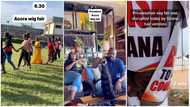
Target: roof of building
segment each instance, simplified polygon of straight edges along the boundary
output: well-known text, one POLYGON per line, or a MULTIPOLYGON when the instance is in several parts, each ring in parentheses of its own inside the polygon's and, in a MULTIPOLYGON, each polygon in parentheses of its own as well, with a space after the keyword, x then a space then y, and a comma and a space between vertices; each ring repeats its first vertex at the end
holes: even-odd
POLYGON ((48 19, 45 23, 45 24, 54 23, 63 23, 63 17, 59 17, 53 16, 53 17, 48 19))
POLYGON ((53 16, 53 20, 52 18, 53 22, 63 23, 63 17, 57 17, 53 16))

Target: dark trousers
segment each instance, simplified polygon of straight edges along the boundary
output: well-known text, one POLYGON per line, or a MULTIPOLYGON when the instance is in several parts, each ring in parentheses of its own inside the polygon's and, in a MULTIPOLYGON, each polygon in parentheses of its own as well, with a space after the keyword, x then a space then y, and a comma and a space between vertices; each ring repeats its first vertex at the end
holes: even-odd
POLYGON ((31 67, 30 60, 30 54, 24 49, 23 48, 19 59, 18 68, 19 68, 22 61, 22 59, 24 59, 29 67, 30 65, 31 67))
POLYGON ((53 52, 52 51, 50 52, 49 50, 48 55, 48 61, 46 62, 53 62, 53 52))
POLYGON ((52 55, 53 53, 52 57, 52 61, 58 60, 57 59, 57 55, 56 50, 54 51, 53 51, 52 55))
MULTIPOLYGON (((5 74, 6 71, 5 70, 5 63, 6 57, 4 52, 3 56, 1 53, 1 62, 2 70, 5 74)), ((1 52, 2 52, 2 51, 1 50, 1 52)))
POLYGON ((60 57, 60 49, 56 49, 56 58, 58 56, 59 59, 60 57))

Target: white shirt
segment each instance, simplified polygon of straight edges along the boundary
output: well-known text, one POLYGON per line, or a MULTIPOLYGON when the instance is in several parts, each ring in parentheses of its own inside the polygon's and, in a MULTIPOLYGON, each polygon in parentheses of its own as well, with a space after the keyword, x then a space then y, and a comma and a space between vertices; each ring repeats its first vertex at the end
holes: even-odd
MULTIPOLYGON (((137 72, 142 69, 152 64, 159 63, 161 59, 164 54, 164 50, 165 50, 167 46, 169 41, 172 28, 172 22, 168 22, 168 26, 164 27, 151 27, 151 26, 143 28, 141 27, 136 23, 135 22, 135 27, 131 27, 128 23, 128 45, 127 49, 128 55, 127 61, 128 59, 128 67, 127 69, 132 71, 137 72), (145 44, 146 48, 141 47, 145 44), (149 50, 145 52, 144 50, 149 50), (134 45, 133 43, 134 40, 134 45), (159 51, 154 51, 157 50, 159 51)), ((155 4, 151 1, 143 1, 144 3, 135 1, 131 1, 133 10, 142 10, 142 4, 148 5, 148 8, 151 10, 155 4)), ((173 10, 173 3, 175 2, 170 1, 168 2, 166 2, 167 10, 173 10)), ((163 3, 160 4, 164 7, 164 6, 163 3)), ((181 30, 181 28, 178 29, 181 30)), ((129 8, 129 3, 128 6, 129 8)))

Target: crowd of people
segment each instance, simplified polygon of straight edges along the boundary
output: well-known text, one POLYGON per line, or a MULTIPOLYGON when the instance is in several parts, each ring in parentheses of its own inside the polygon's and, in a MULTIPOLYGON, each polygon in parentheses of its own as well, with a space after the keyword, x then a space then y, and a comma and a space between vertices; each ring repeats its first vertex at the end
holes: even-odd
POLYGON ((56 58, 60 58, 60 54, 62 46, 61 45, 61 38, 55 38, 53 35, 52 38, 50 37, 49 36, 47 44, 48 50, 48 59, 47 64, 50 63, 51 63, 56 60, 58 59, 56 58))
MULTIPOLYGON (((34 44, 34 50, 32 46, 32 40, 30 32, 23 35, 23 40, 18 49, 15 48, 13 44, 13 36, 6 32, 4 36, 5 36, 4 42, 1 38, 1 59, 2 73, 6 73, 5 64, 6 60, 7 60, 9 64, 13 67, 13 70, 17 70, 19 69, 22 62, 23 60, 23 66, 26 66, 30 68, 31 70, 31 64, 43 64, 43 62, 41 56, 41 47, 39 38, 37 37, 34 44), (13 49, 15 52, 19 52, 21 49, 21 51, 17 67, 15 65, 12 60, 13 49)), ((46 64, 51 63, 59 58, 60 58, 60 54, 62 46, 61 45, 61 38, 55 38, 53 35, 51 38, 50 36, 47 42, 48 54, 48 59, 46 64)))

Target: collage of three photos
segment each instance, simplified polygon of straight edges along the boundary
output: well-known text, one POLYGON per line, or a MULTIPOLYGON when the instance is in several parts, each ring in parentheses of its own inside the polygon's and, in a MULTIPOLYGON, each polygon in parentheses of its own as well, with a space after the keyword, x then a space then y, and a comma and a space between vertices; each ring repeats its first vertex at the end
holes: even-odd
POLYGON ((188 31, 189 1, 116 1, 112 0, 82 1, 16 1, 10 1, 4 0, 0 2, 1 8, 1 106, 189 106, 189 78, 188 74, 189 68, 189 35, 188 31))

